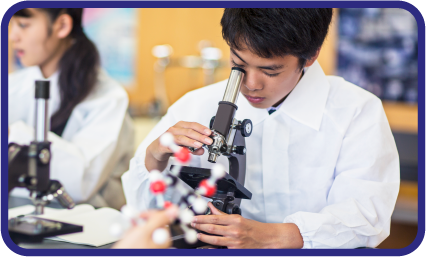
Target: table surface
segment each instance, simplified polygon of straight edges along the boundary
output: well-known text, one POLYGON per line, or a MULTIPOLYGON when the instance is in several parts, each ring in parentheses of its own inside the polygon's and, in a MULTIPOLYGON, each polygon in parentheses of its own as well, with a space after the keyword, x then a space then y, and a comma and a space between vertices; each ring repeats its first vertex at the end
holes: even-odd
MULTIPOLYGON (((109 244, 99 247, 88 246, 56 241, 47 239, 46 239, 41 243, 36 243, 32 244, 26 243, 21 243, 17 245, 22 248, 31 249, 109 249, 114 244, 109 244)), ((12 208, 30 204, 32 204, 32 200, 25 198, 10 196, 8 204, 8 208, 12 208)), ((59 203, 55 202, 51 202, 50 204, 46 205, 47 207, 61 209, 63 208, 59 203)))

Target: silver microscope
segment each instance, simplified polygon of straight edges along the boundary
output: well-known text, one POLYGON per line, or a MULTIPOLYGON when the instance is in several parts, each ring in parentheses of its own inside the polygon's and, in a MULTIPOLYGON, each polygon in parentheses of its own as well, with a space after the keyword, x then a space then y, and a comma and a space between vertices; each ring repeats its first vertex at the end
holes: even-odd
MULTIPOLYGON (((72 209, 75 205, 74 201, 66 191, 60 182, 55 180, 50 180, 50 162, 51 158, 50 143, 47 139, 47 134, 49 126, 48 111, 48 105, 50 81, 35 81, 35 88, 36 107, 35 120, 35 139, 28 145, 19 145, 11 142, 8 147, 8 194, 16 187, 27 188, 30 192, 30 197, 35 206, 34 215, 38 215, 43 214, 45 205, 55 199, 65 208, 72 209)), ((8 220, 8 228, 11 239, 16 243, 22 242, 33 243, 37 243, 42 242, 45 237, 49 237, 83 231, 83 227, 71 224, 44 219, 36 216, 29 215, 16 217, 8 220)))

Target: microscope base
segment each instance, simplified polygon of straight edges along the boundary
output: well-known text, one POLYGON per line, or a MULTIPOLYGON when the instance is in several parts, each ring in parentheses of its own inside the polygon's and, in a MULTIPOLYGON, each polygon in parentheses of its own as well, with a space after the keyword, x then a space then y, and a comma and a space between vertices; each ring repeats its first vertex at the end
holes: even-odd
POLYGON ((207 244, 203 242, 198 240, 195 244, 188 244, 185 240, 185 234, 179 225, 171 225, 169 226, 172 238, 172 247, 179 249, 193 249, 198 248, 204 246, 208 245, 207 244))
POLYGON ((8 224, 8 228, 10 236, 13 242, 17 244, 22 242, 29 243, 41 243, 44 238, 67 234, 79 232, 83 232, 83 227, 76 225, 35 217, 17 217, 9 220, 8 224))

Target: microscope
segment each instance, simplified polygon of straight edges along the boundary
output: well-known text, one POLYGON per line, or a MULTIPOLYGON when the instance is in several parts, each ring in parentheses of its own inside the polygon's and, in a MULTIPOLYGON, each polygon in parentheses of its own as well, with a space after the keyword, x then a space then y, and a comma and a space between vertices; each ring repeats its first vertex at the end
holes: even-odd
MULTIPOLYGON (((246 151, 245 138, 251 135, 253 127, 251 120, 247 119, 239 121, 234 118, 236 112, 238 108, 236 104, 239 94, 242 82, 246 71, 237 67, 233 67, 226 88, 223 99, 218 104, 218 109, 216 114, 210 121, 211 136, 213 143, 208 146, 204 146, 208 152, 208 161, 212 163, 216 163, 218 157, 222 155, 228 157, 229 167, 229 173, 217 182, 217 188, 216 193, 212 198, 212 204, 219 210, 228 214, 241 214, 240 203, 242 199, 251 199, 252 193, 244 187, 246 168, 246 151)), ((210 169, 183 166, 181 170, 179 178, 194 189, 198 186, 200 182, 210 176, 210 169)), ((179 248, 196 247, 203 246, 202 242, 199 242, 195 245, 186 245, 180 234, 171 227, 172 233, 173 246, 179 248)), ((211 214, 209 210, 204 214, 211 214)), ((196 149, 190 148, 191 152, 196 149)))
MULTIPOLYGON (((28 145, 19 145, 11 142, 8 147, 8 194, 16 187, 27 188, 30 192, 30 197, 36 207, 33 215, 40 215, 44 213, 44 206, 56 198, 59 203, 65 208, 70 209, 74 207, 75 203, 59 181, 54 180, 50 180, 50 163, 51 157, 50 144, 47 140, 47 134, 49 126, 48 109, 48 105, 50 81, 35 81, 35 88, 36 110, 35 117, 35 139, 28 145)), ((31 243, 37 243, 42 242, 45 237, 49 237, 83 231, 82 226, 49 220, 30 215, 9 219, 8 224, 8 228, 11 239, 16 243, 24 242, 31 243)))

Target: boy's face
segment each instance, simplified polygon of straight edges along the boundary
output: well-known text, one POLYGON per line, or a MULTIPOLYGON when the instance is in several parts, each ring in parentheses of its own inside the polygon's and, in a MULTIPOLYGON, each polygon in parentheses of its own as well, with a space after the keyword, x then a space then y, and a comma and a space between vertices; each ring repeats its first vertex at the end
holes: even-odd
POLYGON ((25 17, 13 16, 10 23, 10 32, 9 37, 12 43, 12 46, 21 62, 25 66, 42 65, 51 59, 58 47, 59 43, 59 39, 49 34, 49 28, 51 28, 50 20, 46 13, 33 8, 27 9, 31 13, 31 17, 25 17))
POLYGON ((249 51, 246 47, 239 50, 231 49, 231 65, 234 67, 238 67, 243 68, 246 72, 240 92, 243 94, 253 107, 258 108, 268 108, 280 103, 283 98, 295 87, 301 77, 302 72, 299 67, 299 60, 297 57, 290 55, 283 57, 263 58, 249 51))

